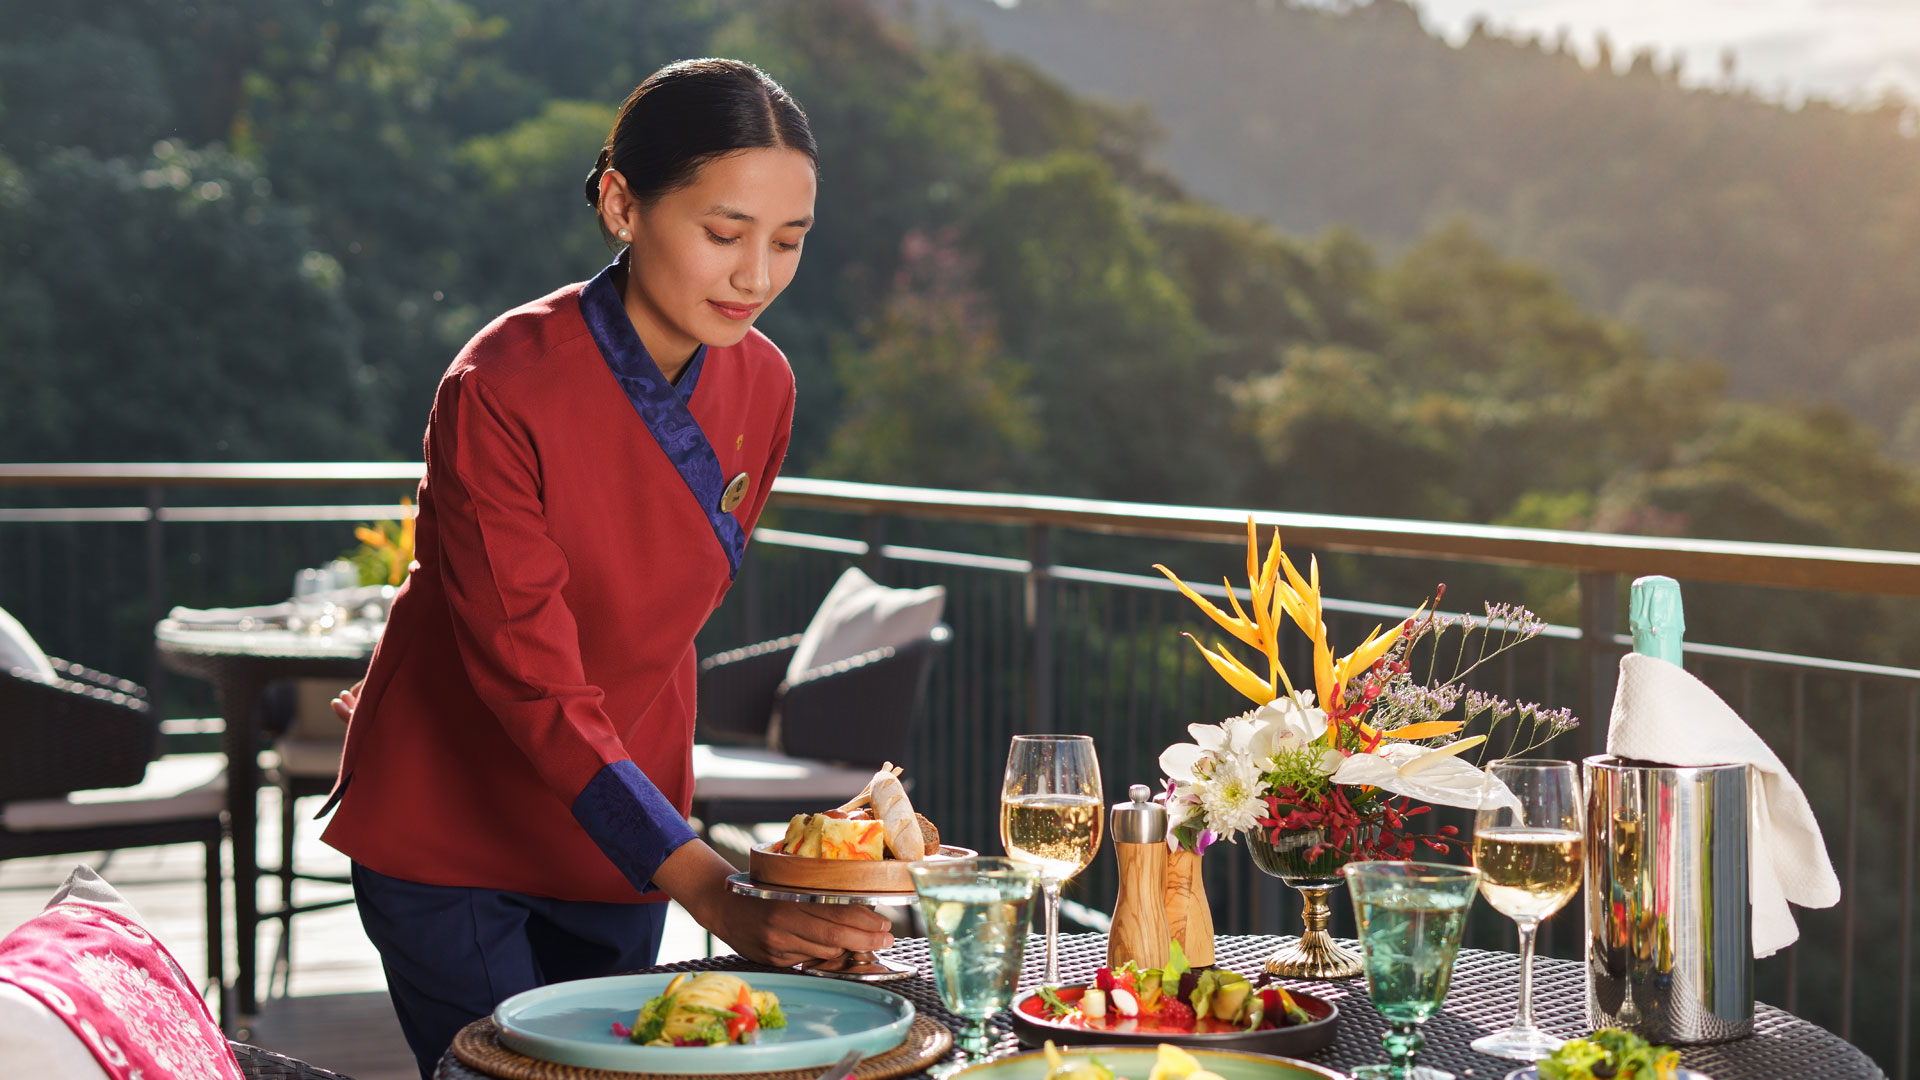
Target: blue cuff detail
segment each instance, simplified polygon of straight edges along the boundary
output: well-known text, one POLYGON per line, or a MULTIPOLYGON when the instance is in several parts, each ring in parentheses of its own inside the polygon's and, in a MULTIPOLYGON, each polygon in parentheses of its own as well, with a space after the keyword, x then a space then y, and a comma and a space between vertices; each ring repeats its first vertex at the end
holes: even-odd
POLYGON ((621 298, 616 276, 623 268, 624 253, 587 284, 579 297, 583 317, 606 363, 632 405, 701 506, 729 562, 730 580, 737 574, 746 543, 745 531, 733 514, 720 508, 727 483, 716 454, 688 406, 704 364, 706 345, 699 346, 678 388, 667 380, 639 338, 621 298))
POLYGON ((695 838, 694 830, 632 760, 625 760, 605 765, 576 797, 571 810, 576 820, 635 888, 644 893, 656 888, 650 881, 660 865, 681 845, 695 838))

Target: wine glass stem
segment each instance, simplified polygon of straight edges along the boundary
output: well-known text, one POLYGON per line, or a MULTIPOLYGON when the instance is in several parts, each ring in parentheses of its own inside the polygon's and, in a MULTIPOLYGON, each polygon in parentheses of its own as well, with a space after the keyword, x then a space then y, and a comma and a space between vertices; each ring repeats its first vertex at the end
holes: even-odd
POLYGON ((1518 1013, 1514 1025, 1515 1029, 1532 1030, 1535 1026, 1531 999, 1532 981, 1531 973, 1535 947, 1535 938, 1539 923, 1536 919, 1516 920, 1519 931, 1521 964, 1520 972, 1518 1013))
POLYGON ((989 1050, 987 1019, 968 1017, 965 1021, 961 1042, 962 1054, 968 1057, 984 1056, 989 1050))
POLYGON ((1409 1078, 1413 1076, 1414 1063, 1417 1052, 1425 1043, 1424 1036, 1415 1023, 1404 1021, 1390 1022, 1389 1030, 1381 1038, 1398 1077, 1409 1078))
POLYGON ((1058 962, 1057 945, 1059 909, 1061 896, 1061 886, 1059 882, 1042 882, 1044 920, 1045 958, 1043 985, 1053 987, 1061 985, 1058 962))

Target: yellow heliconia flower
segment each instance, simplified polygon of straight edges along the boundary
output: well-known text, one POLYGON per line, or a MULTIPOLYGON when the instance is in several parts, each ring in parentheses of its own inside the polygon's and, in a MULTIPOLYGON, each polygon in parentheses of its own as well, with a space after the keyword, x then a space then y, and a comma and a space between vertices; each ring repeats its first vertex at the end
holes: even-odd
POLYGON ((1322 707, 1333 708, 1342 701, 1348 681, 1372 667, 1398 641, 1408 624, 1404 620, 1387 631, 1377 626, 1356 649, 1336 661, 1327 636, 1317 557, 1310 558, 1308 572, 1303 576, 1283 549, 1277 528, 1264 560, 1260 557, 1257 528, 1251 516, 1247 522, 1247 568, 1251 605, 1243 608, 1230 581, 1225 583, 1231 614, 1201 596, 1164 565, 1154 564, 1198 608, 1237 640, 1259 652, 1267 662, 1266 678, 1232 656, 1223 645, 1213 652, 1194 639, 1211 666, 1238 691, 1262 705, 1272 701, 1283 686, 1288 697, 1296 693, 1290 679, 1279 663, 1279 631, 1283 618, 1290 618, 1311 643, 1315 693, 1322 707))
POLYGON ((1417 740, 1453 734, 1464 726, 1464 721, 1430 721, 1408 725, 1381 733, 1383 737, 1407 740, 1417 740))
POLYGON ((1217 646, 1218 652, 1210 651, 1190 634, 1183 635, 1193 640, 1211 667, 1224 678, 1232 688, 1259 704, 1264 705, 1273 701, 1276 696, 1271 683, 1262 679, 1229 653, 1224 646, 1217 646))
POLYGON ((1294 689, 1279 663, 1278 633, 1281 613, 1275 599, 1281 565, 1285 559, 1277 529, 1265 560, 1260 560, 1256 527, 1251 516, 1248 520, 1247 565, 1252 614, 1242 607, 1231 581, 1224 581, 1231 615, 1196 592, 1163 564, 1153 567, 1167 577, 1187 599, 1236 639, 1258 651, 1268 663, 1265 678, 1232 656, 1222 645, 1216 653, 1193 639, 1210 665, 1236 690, 1263 706, 1279 696, 1274 687, 1283 685, 1290 696, 1294 689))

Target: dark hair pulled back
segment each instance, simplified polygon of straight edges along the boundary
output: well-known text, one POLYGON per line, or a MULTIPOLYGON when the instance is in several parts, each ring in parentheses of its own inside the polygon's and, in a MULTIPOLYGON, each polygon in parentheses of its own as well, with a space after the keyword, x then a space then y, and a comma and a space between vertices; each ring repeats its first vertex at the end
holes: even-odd
POLYGON ((712 159, 744 149, 788 148, 804 153, 818 169, 818 153, 805 113, 784 88, 755 66, 734 59, 706 58, 675 62, 653 73, 626 98, 584 187, 587 203, 598 209, 602 176, 609 167, 618 170, 643 206, 691 183, 700 167, 712 159))

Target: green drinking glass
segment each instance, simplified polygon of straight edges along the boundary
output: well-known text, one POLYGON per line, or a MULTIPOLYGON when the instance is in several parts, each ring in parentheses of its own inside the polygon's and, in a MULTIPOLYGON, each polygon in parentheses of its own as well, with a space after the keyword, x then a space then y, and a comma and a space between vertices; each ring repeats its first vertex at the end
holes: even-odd
POLYGON ((939 994, 947 1009, 966 1022, 959 1041, 963 1057, 977 1057, 988 1053, 987 1019, 1011 1002, 1021 975, 1032 901, 1041 876, 1035 866, 1005 858, 983 857, 913 862, 909 869, 927 927, 931 966, 939 994))
POLYGON ((1414 1065, 1416 1052, 1426 1043, 1419 1027, 1440 1008, 1446 996, 1466 920, 1482 876, 1477 869, 1414 862, 1382 861, 1349 864, 1343 869, 1354 906, 1370 996, 1375 1008, 1390 1025, 1382 1039, 1391 1060, 1387 1065, 1366 1066, 1352 1070, 1354 1080, 1455 1080, 1450 1072, 1414 1065))

